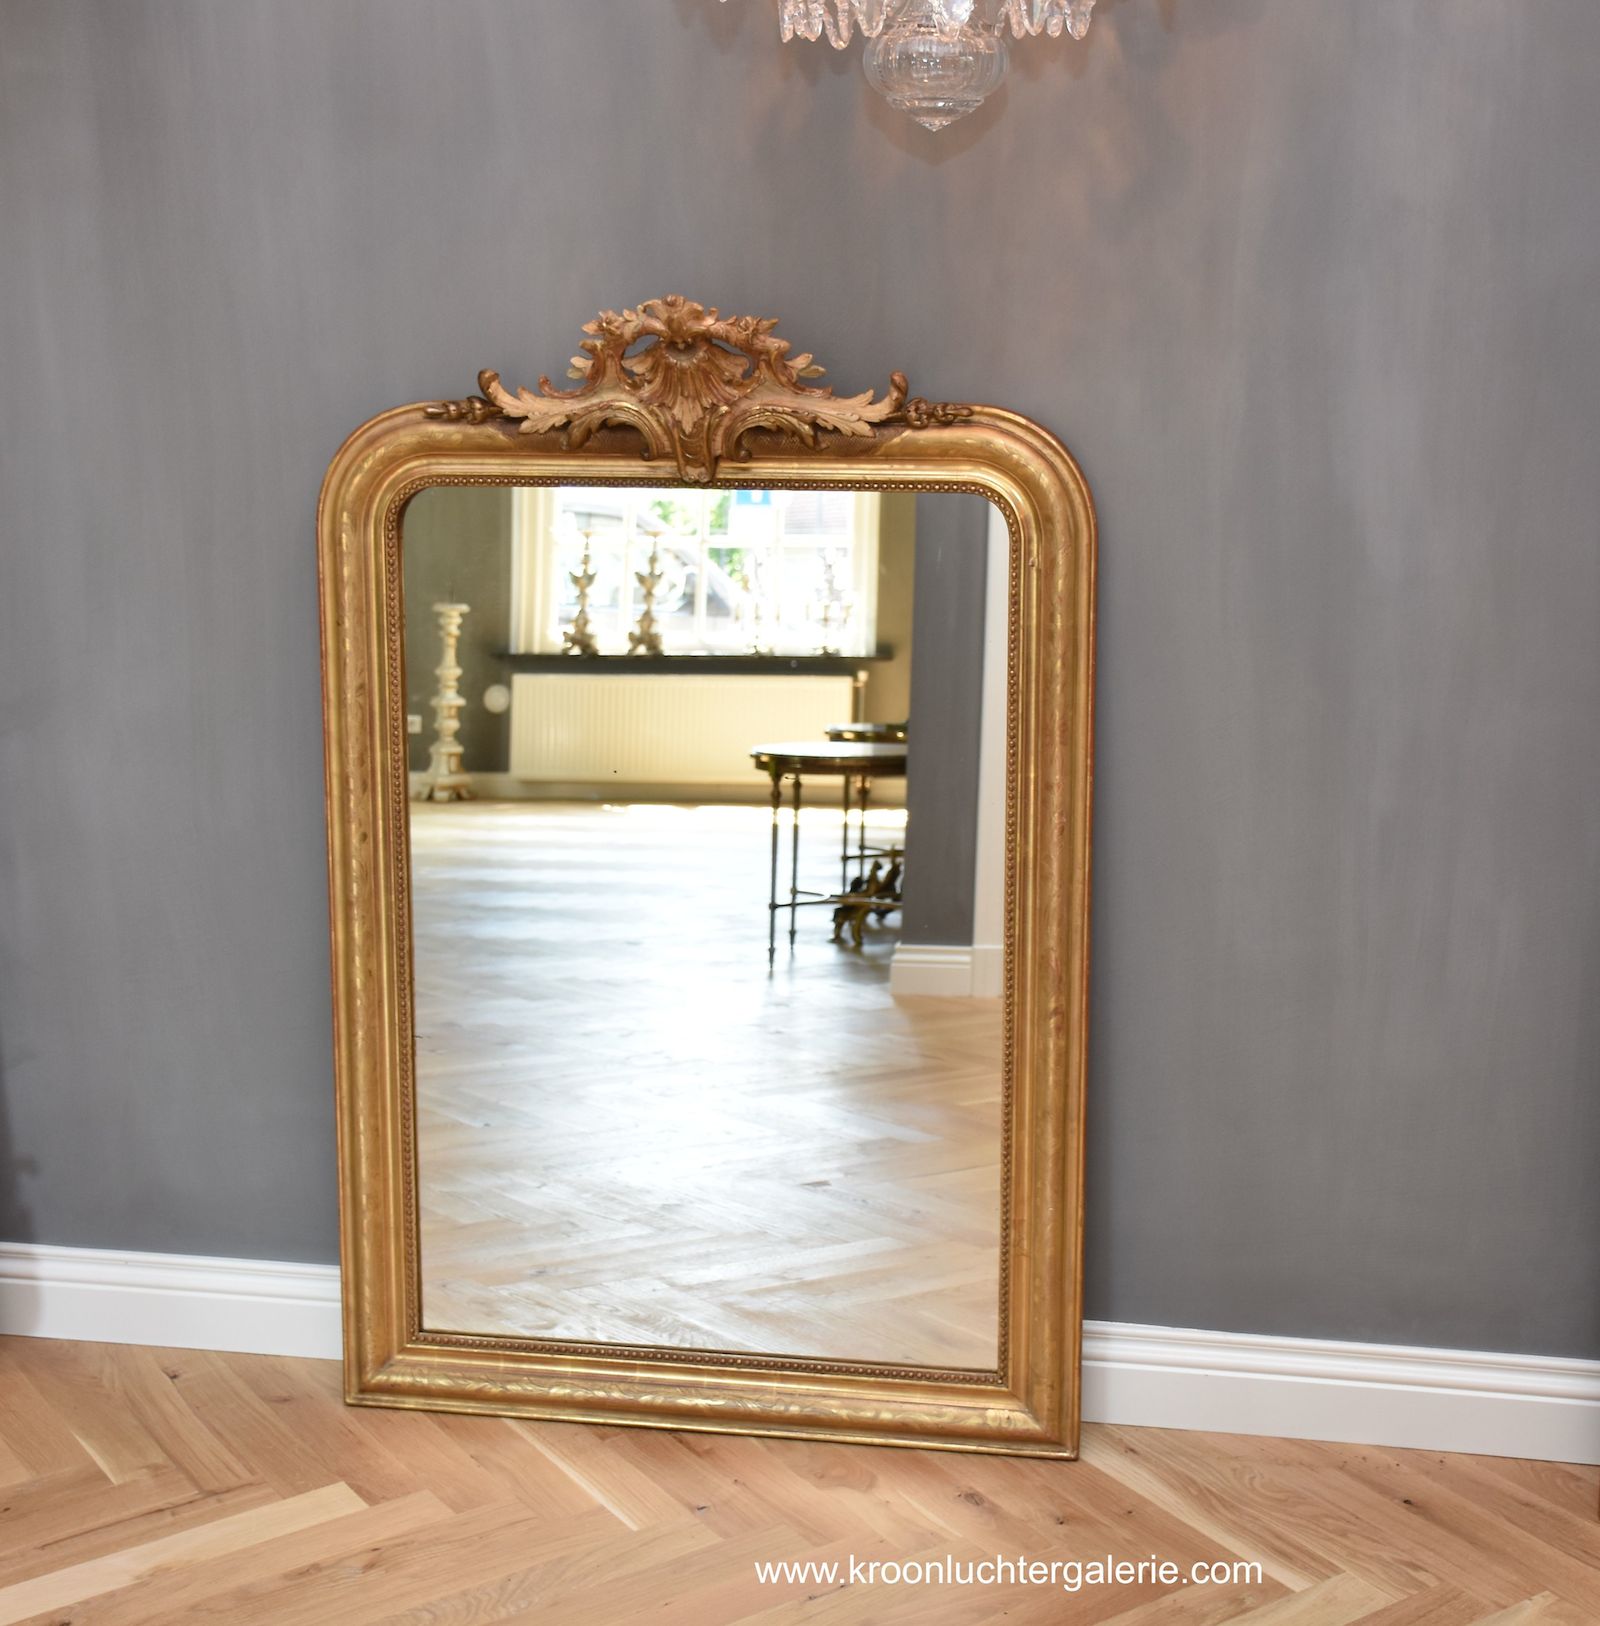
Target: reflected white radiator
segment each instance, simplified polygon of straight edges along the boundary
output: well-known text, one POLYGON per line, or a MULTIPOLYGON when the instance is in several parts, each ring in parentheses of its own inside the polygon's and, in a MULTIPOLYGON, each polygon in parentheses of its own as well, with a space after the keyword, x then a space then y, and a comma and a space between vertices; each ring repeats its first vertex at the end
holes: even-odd
POLYGON ((509 766, 514 778, 544 783, 644 785, 743 785, 758 781, 748 752, 761 742, 822 738, 826 726, 851 720, 852 682, 849 676, 798 676, 682 673, 628 674, 564 672, 514 675, 509 766))

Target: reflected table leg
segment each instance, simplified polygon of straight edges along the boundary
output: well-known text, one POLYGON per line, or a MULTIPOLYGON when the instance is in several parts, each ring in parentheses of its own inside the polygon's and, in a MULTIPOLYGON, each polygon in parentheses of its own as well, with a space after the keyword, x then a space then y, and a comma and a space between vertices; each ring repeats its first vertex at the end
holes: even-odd
POLYGON ((859 824, 858 845, 858 859, 860 874, 864 885, 867 868, 867 822, 871 784, 870 776, 862 774, 858 781, 859 824))
POLYGON ((847 772, 841 776, 842 794, 842 817, 839 891, 842 895, 850 890, 850 822, 852 791, 852 778, 847 772))
POLYGON ((796 942, 799 898, 798 875, 800 820, 802 800, 802 777, 797 771, 793 778, 793 801, 791 839, 791 869, 789 942, 792 953, 796 942))
POLYGON ((778 877, 781 797, 781 774, 775 770, 771 774, 771 843, 769 893, 769 971, 775 963, 776 919, 778 904, 778 877))

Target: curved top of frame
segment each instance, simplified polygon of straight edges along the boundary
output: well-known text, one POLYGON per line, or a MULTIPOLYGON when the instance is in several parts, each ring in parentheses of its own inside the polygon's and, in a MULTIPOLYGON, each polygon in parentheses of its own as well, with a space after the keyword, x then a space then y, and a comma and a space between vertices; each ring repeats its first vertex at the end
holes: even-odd
POLYGON ((870 464, 875 485, 916 485, 940 478, 978 485, 1006 507, 1022 503, 1067 521, 1076 538, 1092 546, 1095 520, 1087 484, 1066 447, 1048 430, 1021 415, 991 407, 913 397, 904 373, 892 373, 888 393, 842 396, 810 381, 824 372, 808 352, 795 356, 771 318, 723 317, 717 310, 675 295, 595 317, 567 371, 575 386, 564 390, 541 376, 537 390, 506 388, 493 370, 479 373, 480 395, 397 408, 371 420, 348 438, 327 473, 320 506, 324 522, 379 492, 409 483, 399 475, 444 474, 447 465, 527 454, 551 480, 666 478, 689 484, 836 478, 855 483, 856 466, 870 464))

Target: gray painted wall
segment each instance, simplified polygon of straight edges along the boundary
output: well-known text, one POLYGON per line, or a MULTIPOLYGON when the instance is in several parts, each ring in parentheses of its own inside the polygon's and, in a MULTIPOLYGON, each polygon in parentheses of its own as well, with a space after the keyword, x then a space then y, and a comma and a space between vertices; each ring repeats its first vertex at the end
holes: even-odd
POLYGON ((988 515, 987 501, 975 496, 944 493, 917 496, 911 680, 911 748, 908 755, 906 865, 902 937, 906 943, 971 945, 973 934, 988 515))
POLYGON ((467 389, 482 365, 522 382, 559 367, 595 308, 675 289, 783 319, 853 389, 905 367, 924 394, 1003 401, 1059 429, 1089 471, 1103 520, 1088 1310, 1098 1318, 1600 1356, 1600 886, 1600 463, 1592 445, 1600 411, 1600 8, 1586 0, 1123 0, 1106 5, 1088 44, 1029 45, 995 106, 936 138, 869 101, 853 54, 780 46, 760 0, 599 0, 532 7, 509 0, 0 0, 0 1084, 12 1160, 7 1229, 51 1242, 329 1260, 336 1244, 312 523, 319 478, 342 435, 379 408, 467 389))

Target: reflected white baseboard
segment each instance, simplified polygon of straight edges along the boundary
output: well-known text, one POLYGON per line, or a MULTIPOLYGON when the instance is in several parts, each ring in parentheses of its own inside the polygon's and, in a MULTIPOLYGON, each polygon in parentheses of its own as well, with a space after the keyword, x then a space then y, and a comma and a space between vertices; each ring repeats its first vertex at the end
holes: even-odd
POLYGON ((1002 944, 974 944, 972 951, 972 996, 979 998, 1001 998, 1004 991, 1004 950, 1002 944))
POLYGON ((934 945, 903 942, 896 947, 890 965, 890 994, 993 998, 1001 996, 1003 989, 1003 950, 1000 945, 934 945))
MULTIPOLYGON (((1084 1337, 1084 1417, 1089 1421, 1586 1463, 1600 1462, 1600 1361, 1352 1343, 1090 1321, 1084 1337)), ((334 1359, 341 1349, 339 1272, 332 1266, 0 1243, 0 1334, 334 1359)))
MULTIPOLYGON (((477 799, 487 801, 539 802, 566 801, 602 803, 631 802, 700 805, 709 804, 758 806, 765 810, 770 806, 770 783, 764 776, 748 775, 736 782, 719 784, 691 784, 663 781, 646 783, 624 782, 612 777, 603 782, 535 782, 511 774, 473 771, 470 776, 477 799)), ((872 797, 873 808, 899 808, 904 806, 904 781, 883 780, 874 783, 872 797)), ((408 773, 409 793, 415 798, 427 776, 422 772, 408 773)), ((820 802, 807 804, 834 810, 824 797, 820 802)))

